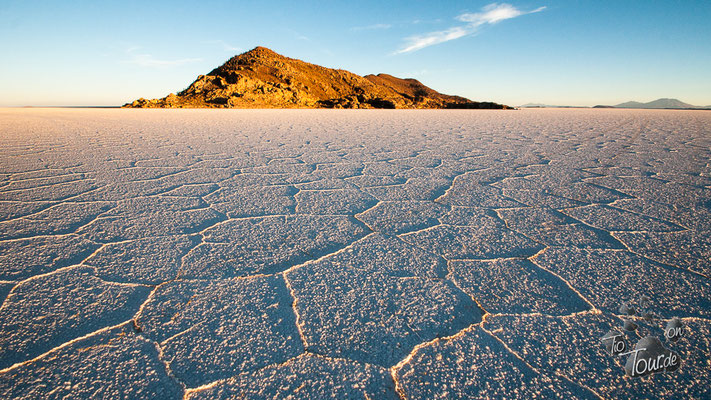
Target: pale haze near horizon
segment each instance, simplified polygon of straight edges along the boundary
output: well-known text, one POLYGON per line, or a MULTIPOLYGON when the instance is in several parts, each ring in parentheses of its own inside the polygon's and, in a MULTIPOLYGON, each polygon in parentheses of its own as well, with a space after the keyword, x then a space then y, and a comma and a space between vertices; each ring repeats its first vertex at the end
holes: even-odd
POLYGON ((667 96, 698 106, 711 105, 711 78, 707 75, 711 59, 711 3, 703 1, 669 2, 644 2, 520 1, 505 3, 482 1, 451 1, 445 5, 403 2, 360 2, 356 5, 308 2, 295 5, 284 2, 236 4, 229 2, 158 2, 148 5, 133 1, 119 3, 7 1, 0 5, 0 50, 6 57, 0 65, 0 106, 120 105, 140 97, 155 98, 185 89, 198 75, 207 73, 231 57, 261 44, 283 55, 332 68, 342 68, 361 75, 383 72, 402 78, 415 78, 439 92, 464 96, 476 101, 492 101, 512 105, 531 103, 590 106, 598 104, 615 104, 632 100, 644 102, 667 96))

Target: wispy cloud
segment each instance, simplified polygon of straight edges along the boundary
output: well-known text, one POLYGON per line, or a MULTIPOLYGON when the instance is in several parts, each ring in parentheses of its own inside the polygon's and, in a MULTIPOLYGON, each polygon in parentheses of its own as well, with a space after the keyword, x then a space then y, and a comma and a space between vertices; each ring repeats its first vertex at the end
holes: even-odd
POLYGON ((454 26, 445 30, 430 32, 425 34, 408 37, 404 46, 394 53, 399 54, 416 51, 426 47, 472 35, 478 32, 481 27, 487 24, 495 24, 501 21, 518 17, 524 15, 542 11, 547 7, 540 7, 531 11, 523 11, 509 4, 503 3, 501 4, 493 3, 486 6, 478 13, 465 13, 456 17, 456 20, 466 23, 465 25, 454 26))
POLYGON ((478 13, 465 13, 456 17, 457 20, 479 26, 485 24, 494 24, 501 21, 514 18, 523 15, 543 11, 546 7, 540 7, 534 10, 525 12, 520 10, 509 4, 502 3, 502 4, 493 3, 486 6, 478 13))
POLYGON ((285 27, 284 30, 288 33, 290 38, 303 41, 311 41, 311 38, 305 35, 300 32, 290 28, 285 27))
POLYGON ((361 31, 378 30, 382 30, 389 29, 393 26, 391 24, 379 23, 378 24, 374 24, 365 26, 359 26, 353 27, 352 26, 351 31, 361 31))
POLYGON ((129 54, 129 59, 125 61, 126 63, 133 64, 144 67, 172 67, 197 62, 203 61, 203 58, 187 58, 167 60, 163 59, 158 59, 150 54, 143 53, 139 53, 140 47, 135 46, 126 50, 126 54, 129 54))
POLYGON ((410 77, 415 78, 424 76, 429 75, 431 74, 430 70, 426 69, 420 69, 422 70, 418 70, 410 71, 398 76, 410 77))
POLYGON ((132 59, 127 62, 134 64, 145 67, 161 67, 178 66, 191 63, 203 61, 203 58, 186 58, 169 60, 155 59, 152 55, 148 54, 136 54, 132 59))
POLYGON ((214 45, 221 47, 224 51, 231 52, 238 52, 243 50, 242 48, 234 46, 222 40, 207 40, 209 41, 204 41, 203 44, 214 45))
POLYGON ((411 21, 410 24, 416 25, 417 24, 437 24, 442 22, 443 21, 439 18, 435 18, 437 19, 416 19, 411 21))

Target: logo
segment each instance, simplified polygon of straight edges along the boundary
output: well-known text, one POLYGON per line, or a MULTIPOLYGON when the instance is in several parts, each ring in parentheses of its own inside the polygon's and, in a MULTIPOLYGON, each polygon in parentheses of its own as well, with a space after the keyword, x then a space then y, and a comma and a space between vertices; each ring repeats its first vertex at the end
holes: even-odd
POLYGON ((633 377, 639 377, 660 372, 669 372, 677 370, 680 366, 681 360, 678 354, 666 348, 658 338, 654 336, 646 336, 637 342, 634 350, 619 354, 622 356, 630 354, 624 368, 627 375, 633 377))
MULTIPOLYGON (((676 371, 681 365, 682 360, 679 354, 666 347, 658 336, 648 335, 639 339, 632 350, 628 350, 627 335, 640 336, 635 333, 639 327, 631 318, 638 314, 632 304, 625 302, 619 307, 619 312, 628 318, 623 318, 622 331, 613 329, 601 338, 606 353, 614 357, 628 357, 624 365, 625 373, 631 377, 641 377, 656 373, 676 371)), ((684 325, 680 318, 674 317, 668 321, 663 330, 663 337, 668 345, 674 345, 684 334, 684 325)), ((649 300, 648 296, 642 296, 639 301, 641 316, 645 321, 652 323, 657 319, 648 309, 649 300)))

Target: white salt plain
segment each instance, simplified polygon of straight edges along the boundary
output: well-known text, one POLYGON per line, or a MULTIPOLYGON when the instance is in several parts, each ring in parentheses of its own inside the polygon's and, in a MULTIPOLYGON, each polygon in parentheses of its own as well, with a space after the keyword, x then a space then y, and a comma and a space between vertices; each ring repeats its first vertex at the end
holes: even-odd
POLYGON ((606 110, 438 111, 0 109, 0 398, 411 398, 709 398, 711 293, 711 112, 606 110), (641 378, 625 377, 624 358, 606 354, 600 338, 627 318, 639 324, 637 331, 624 333, 628 345, 649 334, 659 336, 670 317, 681 316, 686 334, 678 342, 665 344, 684 359, 680 370, 641 378), (648 295, 653 320, 620 315, 621 302, 636 300, 648 295))

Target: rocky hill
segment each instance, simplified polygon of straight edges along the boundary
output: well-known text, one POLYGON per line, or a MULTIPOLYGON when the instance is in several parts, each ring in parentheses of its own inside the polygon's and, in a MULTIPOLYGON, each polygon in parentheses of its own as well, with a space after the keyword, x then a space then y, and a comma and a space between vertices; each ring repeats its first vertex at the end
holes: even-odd
POLYGON ((462 97, 445 95, 431 89, 414 79, 402 79, 386 74, 360 76, 344 70, 327 68, 282 56, 262 46, 234 57, 206 75, 200 75, 187 89, 160 99, 148 100, 142 98, 123 106, 134 108, 447 108, 504 109, 510 107, 490 102, 475 102, 462 97))

